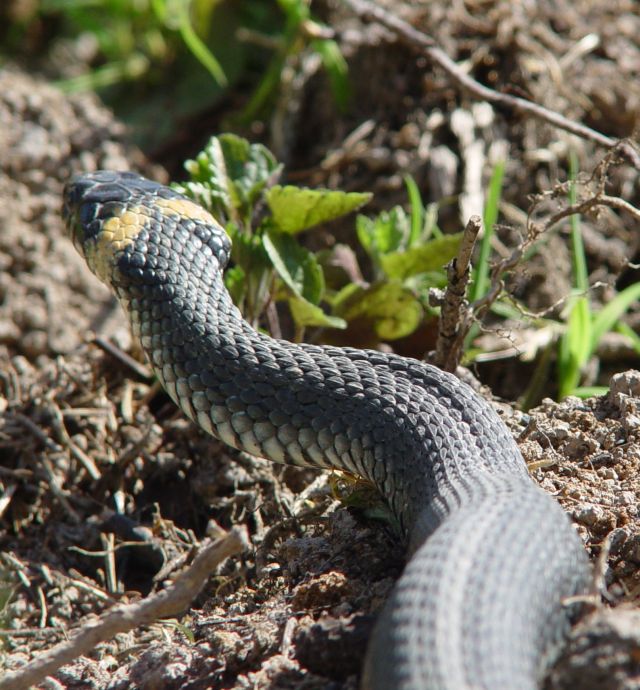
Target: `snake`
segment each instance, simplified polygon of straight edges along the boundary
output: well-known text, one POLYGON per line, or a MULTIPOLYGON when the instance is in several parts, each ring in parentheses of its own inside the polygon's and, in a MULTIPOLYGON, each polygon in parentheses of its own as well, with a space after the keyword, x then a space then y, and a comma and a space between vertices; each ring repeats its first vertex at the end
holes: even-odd
POLYGON ((100 170, 75 176, 65 185, 63 211, 68 234, 92 271, 115 293, 157 378, 175 403, 200 427, 229 446, 280 463, 341 470, 372 483, 394 515, 407 546, 408 563, 377 618, 366 653, 361 681, 365 690, 532 690, 539 687, 563 648, 573 618, 571 601, 589 589, 591 571, 584 545, 558 502, 534 483, 512 434, 490 403, 455 376, 425 362, 382 351, 289 342, 258 331, 245 320, 224 286, 224 271, 231 255, 231 242, 225 230, 208 211, 178 191, 133 173, 100 170))

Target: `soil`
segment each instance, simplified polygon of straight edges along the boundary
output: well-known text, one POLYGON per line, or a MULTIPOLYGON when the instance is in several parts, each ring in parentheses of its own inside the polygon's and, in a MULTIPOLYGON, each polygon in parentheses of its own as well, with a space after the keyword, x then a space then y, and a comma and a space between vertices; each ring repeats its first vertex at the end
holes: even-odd
MULTIPOLYGON (((252 546, 242 557, 225 561, 187 612, 177 620, 161 621, 111 639, 50 677, 41 687, 83 689, 164 688, 355 689, 374 620, 405 561, 401 542, 373 499, 349 477, 280 466, 228 450, 185 419, 148 375, 117 304, 88 271, 64 233, 59 211, 63 183, 75 172, 100 168, 134 169, 163 182, 167 174, 132 145, 127 131, 93 95, 68 96, 14 66, 0 70, 0 629, 0 668, 16 669, 110 606, 159 590, 212 527, 246 524, 252 546)), ((348 60, 355 93, 347 113, 337 111, 321 73, 311 64, 269 124, 267 142, 286 163, 295 183, 374 191, 379 208, 406 201, 402 175, 412 173, 429 202, 463 193, 440 214, 442 228, 454 228, 478 206, 470 173, 508 150, 503 208, 506 224, 499 230, 494 250, 505 256, 520 240, 528 195, 548 194, 535 211, 542 218, 562 202, 549 193, 566 174, 568 152, 575 151, 585 172, 595 170, 605 152, 543 123, 475 103, 383 29, 354 20, 343 8, 324 7, 348 60)), ((546 397, 527 413, 496 397, 494 403, 517 438, 534 479, 563 504, 597 566, 593 596, 586 601, 567 650, 548 679, 548 689, 640 689, 640 378, 638 357, 622 336, 600 352, 591 379, 611 384, 607 396, 556 403, 546 397)), ((617 138, 631 135, 640 106, 640 14, 634 2, 584 2, 571 3, 413 3, 393 6, 489 86, 510 89, 617 138)), ((606 210, 582 221, 595 310, 618 290, 639 279, 640 234, 631 214, 606 210)), ((544 236, 538 252, 514 272, 508 288, 532 310, 557 319, 573 282, 566 226, 544 236)), ((508 333, 488 331, 486 346, 507 353, 481 364, 474 372, 507 401, 520 397, 533 366, 525 361, 534 329, 525 318, 508 333)), ((606 170, 607 190, 638 206, 637 172, 622 160, 606 170)), ((347 237, 347 224, 313 240, 328 246, 347 237)), ((427 346, 409 342, 397 346, 405 354, 421 356, 427 346)), ((635 304, 626 322, 638 330, 640 311, 635 304)))

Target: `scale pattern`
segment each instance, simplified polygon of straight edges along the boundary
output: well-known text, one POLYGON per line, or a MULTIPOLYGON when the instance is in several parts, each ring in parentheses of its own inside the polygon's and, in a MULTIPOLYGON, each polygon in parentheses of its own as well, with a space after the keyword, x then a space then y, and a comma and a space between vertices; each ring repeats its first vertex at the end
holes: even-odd
POLYGON ((154 370, 171 397, 194 422, 229 445, 278 462, 346 470, 373 482, 397 517, 413 556, 377 623, 363 675, 363 687, 379 690, 530 690, 537 687, 546 668, 558 652, 570 621, 561 600, 585 590, 590 574, 583 546, 559 506, 532 483, 513 438, 490 406, 457 378, 422 362, 380 352, 295 344, 261 335, 243 320, 223 285, 223 270, 231 254, 228 236, 208 213, 176 192, 131 173, 100 171, 74 179, 65 190, 64 213, 73 241, 92 269, 116 293, 154 370))

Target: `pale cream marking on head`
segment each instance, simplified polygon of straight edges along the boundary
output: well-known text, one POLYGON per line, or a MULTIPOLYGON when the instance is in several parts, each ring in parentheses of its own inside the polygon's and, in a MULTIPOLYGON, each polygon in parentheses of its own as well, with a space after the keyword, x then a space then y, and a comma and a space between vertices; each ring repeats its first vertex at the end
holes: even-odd
POLYGON ((134 242, 147 221, 147 217, 139 207, 132 207, 121 215, 110 218, 104 222, 98 238, 85 246, 85 256, 89 265, 96 275, 105 283, 109 283, 113 272, 115 255, 123 250, 134 242))
POLYGON ((156 199, 156 205, 166 213, 202 221, 209 224, 218 225, 218 223, 209 212, 194 202, 186 199, 156 199))

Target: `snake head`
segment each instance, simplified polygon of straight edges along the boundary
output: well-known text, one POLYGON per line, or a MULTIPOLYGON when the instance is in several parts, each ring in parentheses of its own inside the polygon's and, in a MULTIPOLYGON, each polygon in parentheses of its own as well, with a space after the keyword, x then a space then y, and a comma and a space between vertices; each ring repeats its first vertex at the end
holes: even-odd
POLYGON ((98 171, 74 177, 65 187, 62 214, 76 249, 83 255, 89 267, 103 282, 112 287, 125 289, 132 286, 160 284, 167 281, 169 272, 187 269, 199 247, 207 246, 220 268, 226 265, 230 252, 230 241, 224 230, 206 210, 176 191, 131 172, 98 171))

